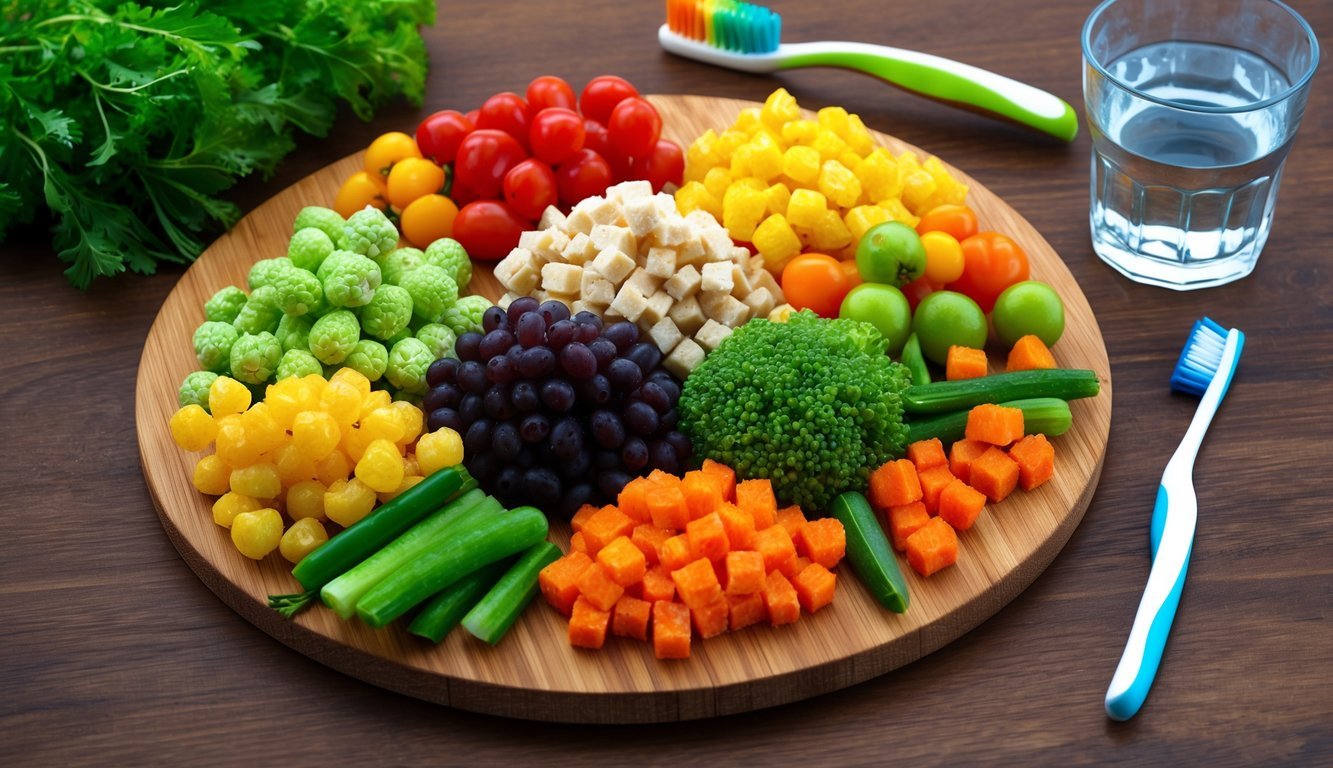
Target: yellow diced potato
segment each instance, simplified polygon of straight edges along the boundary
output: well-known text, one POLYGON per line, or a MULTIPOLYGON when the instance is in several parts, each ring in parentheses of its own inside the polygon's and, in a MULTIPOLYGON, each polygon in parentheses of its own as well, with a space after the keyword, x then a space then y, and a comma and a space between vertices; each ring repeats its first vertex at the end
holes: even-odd
POLYGON ((817 121, 820 128, 830 131, 845 140, 848 134, 849 122, 849 114, 845 108, 838 106, 831 106, 820 109, 817 114, 817 121))
POLYGON ((723 199, 723 212, 722 223, 733 240, 749 242, 752 238, 756 227, 767 212, 767 200, 762 192, 743 182, 732 183, 723 199))
MULTIPOLYGON (((829 160, 822 165, 818 182, 819 189, 829 201, 842 208, 850 208, 856 204, 862 193, 861 184, 853 172, 840 162, 833 160, 829 160)), ((924 174, 928 179, 930 174, 924 174)))
POLYGON ((814 120, 800 119, 786 123, 781 130, 782 138, 789 144, 796 144, 809 145, 814 141, 819 129, 818 125, 814 120))
POLYGON ((890 212, 876 205, 862 205, 851 208, 844 217, 844 221, 852 236, 854 241, 859 241, 870 228, 878 224, 892 219, 890 212))
POLYGON ((826 129, 820 128, 810 145, 820 153, 822 159, 826 161, 839 159, 843 152, 848 149, 848 145, 835 133, 826 129))
POLYGON ((861 183, 865 194, 872 200, 883 200, 898 197, 901 190, 901 183, 898 164, 886 149, 876 147, 872 152, 864 157, 855 167, 854 172, 861 183))
POLYGON ((756 178, 767 182, 779 176, 783 171, 783 153, 776 140, 766 131, 758 131, 750 143, 751 152, 750 156, 751 172, 756 178))
POLYGON ((927 202, 935 192, 938 185, 935 179, 926 171, 920 168, 913 168, 904 175, 901 198, 906 207, 915 214, 925 212, 927 202))
POLYGON ((770 214, 777 213, 786 213, 791 195, 791 191, 784 183, 776 183, 769 186, 764 192, 765 197, 767 201, 767 209, 770 214))
POLYGON ((741 110, 733 124, 732 129, 743 131, 748 135, 752 135, 762 127, 761 117, 759 108, 752 107, 741 110))
POLYGON ((873 151, 876 147, 874 138, 864 124, 859 115, 851 114, 848 117, 848 125, 847 132, 843 137, 860 156, 864 157, 873 151))
POLYGON ((827 204, 825 196, 820 192, 814 190, 798 189, 791 193, 790 199, 786 212, 786 217, 791 226, 812 229, 827 210, 827 204))
POLYGON ((826 210, 813 227, 810 241, 813 246, 823 252, 832 252, 847 246, 852 240, 852 235, 836 210, 826 210))
POLYGON ((862 159, 862 157, 850 148, 843 151, 837 159, 840 163, 849 169, 855 169, 862 159))
POLYGON ((732 176, 728 168, 723 166, 715 166, 707 171, 702 180, 704 186, 715 198, 722 199, 733 180, 732 176))
POLYGON ((702 210, 718 219, 722 216, 722 204, 721 199, 713 195, 702 183, 695 181, 684 184, 676 193, 675 198, 677 207, 680 213, 684 215, 696 210, 702 210))
POLYGON ((728 129, 718 136, 715 146, 715 151, 719 160, 719 164, 723 162, 729 163, 735 151, 748 142, 749 136, 741 130, 728 129))
POLYGON ((752 176, 752 159, 754 150, 748 142, 736 148, 730 158, 729 173, 735 180, 752 176))
POLYGON ((800 109, 794 97, 784 88, 778 88, 769 95, 765 102, 760 114, 760 118, 766 126, 775 131, 781 131, 785 124, 800 117, 800 109))
POLYGON ((691 166, 700 166, 705 172, 710 168, 715 166, 721 161, 716 152, 718 135, 711 129, 707 130, 691 143, 687 150, 686 159, 687 168, 691 166))
POLYGON ((764 219, 754 231, 752 242, 764 258, 766 266, 771 270, 780 270, 789 261, 800 253, 802 243, 783 215, 773 214, 764 219))
POLYGON ((878 206, 888 211, 891 215, 893 220, 901 222, 915 228, 920 218, 907 209, 902 200, 895 198, 879 201, 878 206))
POLYGON ((793 180, 806 185, 813 185, 817 182, 821 163, 821 159, 818 150, 807 146, 797 145, 788 148, 783 154, 782 163, 782 172, 793 180))
POLYGON ((954 179, 942 162, 937 158, 933 156, 927 159, 922 167, 927 172, 934 178, 937 184, 935 192, 924 204, 921 213, 943 204, 960 204, 964 202, 967 192, 967 186, 954 179))

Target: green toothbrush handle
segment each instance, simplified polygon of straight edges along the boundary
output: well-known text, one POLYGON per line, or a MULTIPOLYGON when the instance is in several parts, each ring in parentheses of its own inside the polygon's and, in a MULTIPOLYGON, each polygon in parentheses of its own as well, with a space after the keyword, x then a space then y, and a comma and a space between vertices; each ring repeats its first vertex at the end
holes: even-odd
POLYGON ((874 76, 908 91, 956 106, 985 113, 1029 127, 1066 141, 1072 141, 1079 131, 1076 112, 1067 102, 1043 90, 982 69, 940 57, 891 47, 847 42, 783 44, 778 50, 775 64, 780 69, 826 66, 850 69, 874 76))

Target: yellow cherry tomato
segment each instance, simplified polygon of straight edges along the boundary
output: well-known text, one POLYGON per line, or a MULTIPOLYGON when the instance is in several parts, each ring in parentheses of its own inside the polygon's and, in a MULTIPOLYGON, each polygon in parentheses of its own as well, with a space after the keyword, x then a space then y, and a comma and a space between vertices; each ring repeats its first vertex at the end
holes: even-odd
POLYGON ((394 165, 389 173, 387 181, 388 199, 395 208, 402 210, 416 200, 427 195, 438 193, 445 184, 445 174, 443 169, 432 161, 419 158, 405 158, 394 165))
POLYGON ((430 194, 419 197, 404 208, 400 216, 400 227, 404 236, 413 246, 423 249, 438 239, 451 236, 453 224, 459 210, 454 202, 447 197, 437 194, 430 194))
POLYGON ((921 234, 920 238, 926 252, 927 261, 924 276, 931 283, 941 285, 950 283, 958 279, 963 273, 965 262, 962 246, 956 238, 947 232, 939 231, 929 231, 921 234))
POLYGON ((367 173, 378 176, 381 180, 386 178, 395 164, 407 158, 421 158, 421 154, 414 138, 402 132, 388 132, 376 138, 368 147, 365 156, 365 169, 367 173))
POLYGON ((346 218, 368 206, 383 210, 388 207, 387 193, 384 182, 377 177, 362 170, 352 175, 344 182, 335 199, 334 210, 340 215, 346 218))

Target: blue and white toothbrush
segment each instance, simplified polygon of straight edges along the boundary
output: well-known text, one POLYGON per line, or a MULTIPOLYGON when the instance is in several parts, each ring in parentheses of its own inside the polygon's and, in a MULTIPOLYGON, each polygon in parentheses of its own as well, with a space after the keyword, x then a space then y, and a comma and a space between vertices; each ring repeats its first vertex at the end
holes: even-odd
POLYGON ((1196 322, 1171 378, 1171 389, 1201 396, 1197 411, 1182 441, 1164 471, 1153 512, 1150 534, 1152 561, 1150 575, 1124 651, 1104 698, 1107 716, 1119 722, 1133 717, 1142 705, 1154 680, 1183 588, 1197 520, 1197 502, 1192 480, 1193 464, 1204 435, 1225 394, 1238 365, 1245 337, 1237 328, 1228 330, 1206 317, 1196 322))

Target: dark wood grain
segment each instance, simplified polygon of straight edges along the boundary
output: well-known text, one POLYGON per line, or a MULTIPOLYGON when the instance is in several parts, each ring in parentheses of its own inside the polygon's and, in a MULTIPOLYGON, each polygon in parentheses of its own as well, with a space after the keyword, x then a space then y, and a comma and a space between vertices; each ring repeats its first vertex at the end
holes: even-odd
MULTIPOLYGON (((805 71, 758 79, 672 58, 655 47, 658 3, 442 3, 438 26, 425 32, 433 61, 427 106, 388 108, 369 124, 346 115, 328 140, 306 142, 269 182, 247 181, 233 197, 245 209, 390 129, 410 127, 429 109, 472 106, 546 71, 578 83, 608 71, 626 76, 645 91, 760 98, 781 82, 808 108, 841 103, 875 128, 932 151, 976 178, 1026 216, 1064 257, 1098 316, 1113 367, 1115 417, 1100 487, 1080 527, 1050 569, 999 614, 946 648, 889 675, 803 703, 686 725, 569 727, 485 717, 420 702, 346 678, 276 643, 218 601, 184 564, 158 524, 138 464, 133 415, 135 369, 149 324, 181 271, 107 281, 82 295, 67 286, 41 232, 13 236, 0 247, 0 422, 5 426, 0 465, 0 764, 436 763, 671 764, 722 762, 969 764, 1327 764, 1333 761, 1333 641, 1326 462, 1333 341, 1333 291, 1328 264, 1328 188, 1333 182, 1333 80, 1319 72, 1287 171, 1272 236, 1254 275, 1228 287, 1182 294, 1131 284, 1095 259, 1087 237, 1087 137, 1065 147, 894 91, 866 78, 838 71, 805 71), (1250 339, 1235 384, 1204 445, 1196 475, 1202 514, 1189 579, 1159 677, 1142 713, 1128 724, 1108 723, 1100 705, 1147 575, 1146 520, 1159 474, 1192 414, 1194 401, 1167 393, 1166 381, 1192 320, 1204 314, 1245 330, 1250 339)), ((913 47, 985 66, 1053 91, 1081 108, 1078 33, 1091 2, 804 3, 774 2, 791 39, 858 39, 913 47)), ((1293 1, 1329 46, 1333 7, 1321 0, 1293 1)))

